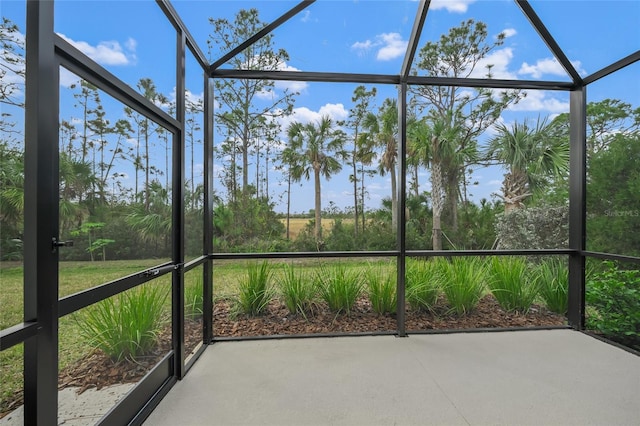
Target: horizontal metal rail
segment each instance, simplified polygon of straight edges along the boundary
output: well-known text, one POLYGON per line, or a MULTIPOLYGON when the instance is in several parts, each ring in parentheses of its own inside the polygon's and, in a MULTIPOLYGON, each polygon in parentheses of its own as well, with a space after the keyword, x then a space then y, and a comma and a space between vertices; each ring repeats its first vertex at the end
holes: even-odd
POLYGON ((183 271, 186 272, 199 266, 203 264, 209 260, 209 256, 205 255, 204 255, 185 263, 184 266, 183 271))
POLYGON ((399 255, 399 251, 377 251, 365 252, 361 251, 345 252, 331 252, 281 252, 259 253, 213 253, 209 254, 209 258, 215 260, 238 259, 265 259, 312 258, 330 258, 369 257, 394 257, 399 255))
POLYGON ((640 263, 640 259, 639 257, 623 255, 604 253, 598 252, 584 251, 580 253, 586 257, 597 258, 607 260, 613 260, 625 262, 640 263))
POLYGON ((38 330, 38 321, 30 321, 21 323, 0 331, 0 351, 3 351, 23 342, 29 338, 36 335, 38 330))
MULTIPOLYGON (((289 71, 218 69, 210 73, 211 78, 241 79, 281 80, 286 81, 360 83, 397 85, 401 83, 401 75, 369 74, 321 72, 289 71)), ((519 80, 469 78, 438 77, 426 76, 409 76, 405 79, 409 85, 448 86, 475 88, 522 89, 565 91, 575 90, 576 86, 571 82, 519 80)))
POLYGON ((170 263, 166 263, 156 267, 145 270, 83 291, 63 298, 59 300, 59 317, 62 317, 130 289, 160 277, 171 272, 176 269, 176 265, 170 263))
POLYGON ((498 250, 440 250, 436 251, 432 250, 407 250, 406 255, 409 257, 447 257, 476 256, 482 257, 489 256, 538 256, 572 255, 578 253, 577 251, 569 249, 531 249, 509 250, 502 249, 498 250))
MULTIPOLYGON (((213 336, 212 343, 243 341, 272 340, 319 338, 359 337, 374 336, 397 336, 397 331, 373 331, 369 332, 356 332, 350 333, 346 332, 330 333, 294 334, 263 335, 261 336, 213 336)), ((407 334, 411 335, 434 334, 475 333, 485 333, 509 331, 525 331, 548 330, 561 330, 572 329, 567 325, 556 325, 558 326, 510 327, 482 328, 446 329, 416 330, 407 330, 407 334)))
MULTIPOLYGON (((400 255, 400 251, 338 251, 332 252, 328 251, 326 252, 281 252, 259 253, 213 253, 209 254, 209 258, 215 260, 248 259, 268 259, 307 258, 311 259, 316 258, 356 258, 379 257, 396 257, 400 255)), ((407 250, 405 254, 409 257, 438 257, 461 256, 531 256, 539 255, 543 256, 564 255, 573 255, 579 252, 569 249, 525 249, 523 250, 411 250, 407 250)))

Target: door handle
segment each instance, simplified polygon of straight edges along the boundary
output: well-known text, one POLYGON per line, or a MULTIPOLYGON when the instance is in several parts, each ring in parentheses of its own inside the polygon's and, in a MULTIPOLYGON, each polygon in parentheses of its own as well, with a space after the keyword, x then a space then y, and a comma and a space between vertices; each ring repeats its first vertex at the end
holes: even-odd
POLYGON ((58 247, 73 247, 74 245, 74 241, 72 240, 62 241, 58 241, 58 239, 54 237, 52 239, 52 251, 54 252, 56 251, 58 247))

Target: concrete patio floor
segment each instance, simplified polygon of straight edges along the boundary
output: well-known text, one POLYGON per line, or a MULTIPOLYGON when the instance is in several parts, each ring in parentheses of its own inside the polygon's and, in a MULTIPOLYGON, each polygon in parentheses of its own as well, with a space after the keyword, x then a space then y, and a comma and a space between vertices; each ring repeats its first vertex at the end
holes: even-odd
POLYGON ((640 357, 573 330, 550 330, 489 333, 415 335, 405 338, 386 336, 249 341, 217 343, 207 348, 183 381, 177 383, 147 420, 146 425, 503 425, 640 425, 640 357))

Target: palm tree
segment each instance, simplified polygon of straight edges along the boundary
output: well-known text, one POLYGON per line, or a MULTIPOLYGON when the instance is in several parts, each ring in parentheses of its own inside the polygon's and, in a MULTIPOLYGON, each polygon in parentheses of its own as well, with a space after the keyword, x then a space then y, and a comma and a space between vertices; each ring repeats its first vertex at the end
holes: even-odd
POLYGON ((293 179, 292 172, 294 167, 298 162, 298 152, 288 145, 285 149, 283 149, 280 155, 280 159, 282 163, 281 169, 286 171, 287 181, 287 202, 286 225, 286 239, 289 240, 290 238, 290 218, 291 196, 291 186, 293 179))
POLYGON ((501 123, 496 125, 497 135, 490 140, 486 153, 487 158, 493 159, 508 167, 508 172, 505 174, 500 197, 504 200, 505 214, 523 206, 523 201, 532 195, 536 188, 541 186, 549 178, 563 175, 568 171, 569 157, 569 148, 568 141, 564 138, 554 138, 551 134, 552 126, 547 124, 547 119, 538 119, 535 126, 531 126, 526 120, 521 123, 516 122, 511 127, 501 123))
POLYGON ((392 198, 392 226, 395 230, 397 223, 397 190, 396 167, 397 157, 398 113, 396 99, 386 98, 379 110, 379 115, 370 114, 365 118, 364 126, 370 132, 376 135, 377 144, 384 149, 379 167, 379 171, 382 177, 387 173, 390 173, 392 198))
POLYGON ((316 242, 321 240, 322 233, 321 222, 321 190, 320 177, 323 176, 327 179, 342 169, 342 164, 330 154, 340 153, 345 140, 344 132, 334 129, 332 119, 324 115, 317 124, 312 123, 304 124, 297 122, 292 123, 288 129, 288 135, 290 147, 293 151, 298 152, 297 161, 293 166, 291 172, 294 180, 298 181, 304 176, 308 181, 313 171, 315 187, 315 234, 316 242))
POLYGON ((426 167, 430 167, 431 195, 433 215, 432 236, 433 250, 442 250, 442 233, 441 220, 446 198, 445 177, 445 171, 456 159, 456 149, 459 145, 457 139, 460 132, 460 127, 456 125, 454 121, 432 116, 429 123, 424 119, 414 123, 410 137, 411 150, 417 159, 426 167))

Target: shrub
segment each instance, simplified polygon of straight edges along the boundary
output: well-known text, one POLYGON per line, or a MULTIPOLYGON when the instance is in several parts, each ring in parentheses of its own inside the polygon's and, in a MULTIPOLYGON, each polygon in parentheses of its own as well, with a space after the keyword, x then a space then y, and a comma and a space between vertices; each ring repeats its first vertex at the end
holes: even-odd
POLYGON ((193 320, 200 318, 203 314, 203 300, 204 302, 202 275, 194 277, 196 278, 187 283, 185 278, 185 293, 184 298, 185 314, 185 318, 193 320))
POLYGON ((559 249, 568 247, 568 239, 569 211, 568 206, 546 206, 541 206, 515 210, 505 214, 497 215, 495 226, 499 249, 559 249))
POLYGON ((608 338, 636 349, 640 349, 640 270, 620 270, 611 262, 607 262, 608 269, 593 276, 587 283, 586 300, 590 313, 587 318, 587 327, 598 331, 608 338))
POLYGON ((322 266, 316 275, 316 283, 319 293, 322 298, 328 305, 331 310, 337 313, 346 312, 350 312, 362 290, 362 280, 359 272, 347 269, 344 265, 337 264, 330 267, 322 266))
POLYGON ((483 295, 485 290, 486 266, 484 262, 476 258, 455 258, 448 262, 442 262, 441 274, 443 291, 452 310, 459 315, 463 315, 473 310, 483 295))
POLYGON ((237 312, 253 316, 261 315, 266 309, 274 294, 273 290, 270 286, 270 282, 272 274, 271 266, 266 260, 258 264, 253 263, 248 265, 246 278, 241 280, 239 286, 239 293, 236 299, 235 308, 237 312))
POLYGON ((396 313, 397 300, 395 270, 385 266, 380 266, 375 267, 371 265, 366 271, 365 276, 368 292, 368 297, 371 303, 373 311, 379 314, 392 313, 396 313))
POLYGON ((502 308, 508 311, 516 311, 524 313, 528 312, 534 300, 538 294, 538 280, 530 272, 526 260, 518 257, 495 257, 491 260, 490 267, 490 273, 488 283, 489 289, 502 308))
POLYGON ((163 324, 164 310, 164 305, 168 295, 168 289, 161 286, 150 284, 145 284, 136 289, 121 293, 114 297, 106 299, 88 308, 86 312, 78 322, 81 335, 88 340, 96 348, 101 350, 114 361, 118 362, 125 358, 133 360, 137 357, 149 352, 156 345, 159 332, 163 324))
POLYGON ((440 282, 441 278, 439 268, 440 260, 427 261, 416 259, 407 259, 406 264, 405 282, 406 284, 406 300, 413 310, 431 310, 437 301, 440 291, 440 282))
POLYGON ((291 265, 286 265, 284 271, 280 284, 280 290, 282 294, 285 305, 291 314, 300 314, 304 316, 308 313, 312 312, 315 302, 316 293, 312 281, 306 275, 299 271, 295 271, 295 268, 291 265))
POLYGON ((542 262, 538 267, 536 274, 538 274, 540 295, 544 301, 547 308, 551 311, 562 315, 566 314, 568 307, 568 264, 559 259, 554 258, 542 262))

